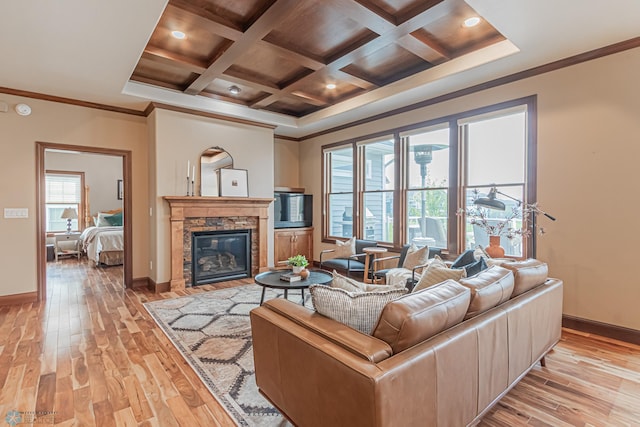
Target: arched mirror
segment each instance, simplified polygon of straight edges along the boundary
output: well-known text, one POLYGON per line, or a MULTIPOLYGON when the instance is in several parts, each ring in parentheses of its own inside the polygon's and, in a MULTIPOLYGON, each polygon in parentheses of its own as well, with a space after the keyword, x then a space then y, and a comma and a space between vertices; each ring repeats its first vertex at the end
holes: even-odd
POLYGON ((218 177, 217 170, 224 168, 233 168, 233 159, 230 154, 220 147, 212 147, 202 152, 200 160, 200 168, 201 176, 200 180, 201 186, 201 196, 219 196, 218 177))

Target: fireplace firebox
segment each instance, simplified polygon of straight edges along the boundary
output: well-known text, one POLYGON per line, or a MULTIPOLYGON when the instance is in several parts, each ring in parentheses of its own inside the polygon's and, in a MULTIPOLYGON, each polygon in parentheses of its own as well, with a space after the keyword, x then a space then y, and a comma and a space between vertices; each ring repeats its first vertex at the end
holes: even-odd
POLYGON ((192 286, 251 277, 251 230, 247 230, 203 231, 192 233, 192 286))

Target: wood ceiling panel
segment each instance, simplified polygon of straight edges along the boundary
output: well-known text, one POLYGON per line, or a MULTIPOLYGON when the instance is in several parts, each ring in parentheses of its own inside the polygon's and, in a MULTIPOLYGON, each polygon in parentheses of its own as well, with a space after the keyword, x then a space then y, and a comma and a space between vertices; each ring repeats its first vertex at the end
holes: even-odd
POLYGON ((452 58, 506 39, 495 28, 484 19, 475 27, 468 28, 463 25, 464 20, 470 17, 478 16, 475 10, 462 1, 456 2, 451 2, 452 7, 448 15, 431 23, 427 26, 420 29, 412 33, 412 36, 421 41, 427 43, 434 41, 451 53, 452 58))
POLYGON ((170 4, 206 18, 212 21, 222 23, 242 31, 246 30, 263 13, 276 1, 274 0, 170 0, 170 4))
POLYGON ((238 83, 222 79, 216 79, 207 86, 203 92, 203 94, 214 94, 220 96, 222 99, 240 102, 246 105, 248 105, 267 96, 268 93, 254 88, 248 85, 238 83), (240 89, 240 93, 235 95, 231 94, 228 89, 232 86, 236 86, 240 89))
POLYGON ((382 15, 388 17, 397 24, 399 24, 411 18, 421 12, 430 8, 444 0, 360 0, 356 0, 361 4, 370 9, 382 15))
POLYGON ((230 45, 230 41, 216 34, 213 29, 200 24, 198 17, 175 7, 168 7, 162 16, 148 43, 148 47, 154 47, 186 57, 192 58, 196 61, 207 65, 215 55, 224 50, 230 45), (184 40, 177 39, 170 34, 173 30, 183 31, 187 36, 184 40))
POLYGON ((290 59, 277 54, 268 49, 264 49, 260 44, 255 45, 244 54, 231 66, 224 73, 251 81, 255 81, 259 83, 270 84, 276 87, 281 88, 313 71, 300 65, 296 62, 290 59))
POLYGON ((138 81, 179 90, 183 90, 189 84, 199 75, 184 68, 172 66, 142 57, 138 63, 131 77, 132 80, 138 81))
POLYGON ((366 92, 363 88, 338 80, 333 80, 322 78, 306 81, 302 84, 296 86, 296 89, 293 94, 300 97, 323 101, 327 105, 331 105, 340 102, 357 95, 366 92), (335 89, 327 89, 326 84, 331 81, 336 85, 335 89))
POLYGON ((296 3, 294 11, 279 23, 264 39, 268 42, 320 61, 326 63, 330 62, 334 58, 377 37, 377 34, 367 28, 363 25, 347 17, 327 3, 320 0, 315 0, 296 3))
POLYGON ((287 98, 283 98, 269 105, 264 109, 271 111, 283 114, 290 115, 297 117, 301 117, 303 116, 319 110, 322 107, 313 105, 294 99, 287 98))
POLYGON ((356 61, 347 67, 342 68, 342 71, 373 81, 382 86, 429 68, 433 65, 396 44, 390 44, 369 55, 356 61))

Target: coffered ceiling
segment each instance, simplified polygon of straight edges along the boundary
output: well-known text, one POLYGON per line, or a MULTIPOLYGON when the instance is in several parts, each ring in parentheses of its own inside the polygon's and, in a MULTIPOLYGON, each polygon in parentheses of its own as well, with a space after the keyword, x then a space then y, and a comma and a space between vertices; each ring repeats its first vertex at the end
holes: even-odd
POLYGON ((464 26, 465 19, 478 17, 478 13, 462 0, 231 0, 170 0, 161 17, 132 75, 131 80, 182 92, 189 95, 208 97, 296 117, 301 117, 393 83, 506 39, 490 24, 481 18, 476 26, 464 26), (172 37, 172 31, 180 31, 182 39, 172 37))
POLYGON ((301 137, 474 87, 481 87, 494 80, 627 40, 628 48, 640 45, 640 0, 625 0, 311 0, 115 0, 92 2, 81 0, 3 1, 0 5, 0 102, 12 103, 4 94, 76 102, 95 107, 106 106, 141 113, 153 102, 272 125, 279 136, 301 137), (462 27, 462 21, 472 14, 482 19, 475 28, 462 27), (180 41, 169 34, 177 29, 187 36, 180 41), (236 95, 228 90, 234 85, 240 90, 236 95))

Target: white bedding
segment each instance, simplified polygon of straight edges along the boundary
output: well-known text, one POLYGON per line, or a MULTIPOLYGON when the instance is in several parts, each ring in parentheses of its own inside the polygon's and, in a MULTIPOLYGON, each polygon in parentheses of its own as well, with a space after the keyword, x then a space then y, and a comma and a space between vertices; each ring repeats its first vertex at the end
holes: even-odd
POLYGON ((92 226, 85 229, 80 236, 81 243, 83 251, 86 252, 88 259, 99 265, 99 261, 100 253, 104 251, 120 251, 124 250, 123 230, 123 226, 97 227, 92 226))

